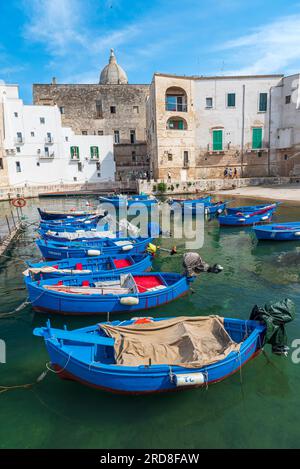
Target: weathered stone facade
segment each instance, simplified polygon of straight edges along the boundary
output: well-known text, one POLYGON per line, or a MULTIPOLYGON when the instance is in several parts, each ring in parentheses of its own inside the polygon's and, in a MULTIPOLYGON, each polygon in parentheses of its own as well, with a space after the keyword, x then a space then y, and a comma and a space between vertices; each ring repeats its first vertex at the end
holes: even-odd
POLYGON ((116 179, 135 177, 149 169, 149 163, 147 155, 146 136, 146 101, 149 91, 149 85, 137 85, 125 84, 113 85, 91 84, 76 85, 70 84, 33 84, 33 98, 34 104, 56 105, 61 109, 63 126, 71 127, 76 134, 86 133, 91 134, 115 135, 115 132, 119 132, 119 144, 114 144, 114 149, 116 165, 116 179), (131 131, 135 131, 135 136, 131 136, 131 131))

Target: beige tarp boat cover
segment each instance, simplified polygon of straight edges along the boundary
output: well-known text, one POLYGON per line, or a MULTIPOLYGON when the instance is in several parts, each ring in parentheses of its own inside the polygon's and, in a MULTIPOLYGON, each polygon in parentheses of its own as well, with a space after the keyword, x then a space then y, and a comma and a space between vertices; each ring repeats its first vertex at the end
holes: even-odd
POLYGON ((125 326, 114 326, 107 324, 100 324, 99 327, 105 331, 109 337, 115 339, 114 349, 116 364, 126 366, 155 365, 161 364, 176 365, 188 368, 198 368, 224 359, 231 351, 239 351, 241 345, 233 341, 225 329, 223 318, 217 316, 193 317, 184 317, 184 316, 161 321, 125 326))
POLYGON ((34 274, 53 273, 60 273, 64 274, 68 273, 73 274, 86 274, 91 273, 91 270, 86 270, 66 269, 57 269, 51 266, 43 266, 45 267, 33 268, 29 268, 23 272, 23 275, 26 276, 30 275, 30 273, 34 274))

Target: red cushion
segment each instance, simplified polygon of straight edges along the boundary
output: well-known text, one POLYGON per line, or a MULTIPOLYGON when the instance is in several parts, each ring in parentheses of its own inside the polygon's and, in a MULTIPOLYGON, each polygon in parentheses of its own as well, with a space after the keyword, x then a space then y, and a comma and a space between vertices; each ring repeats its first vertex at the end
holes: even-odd
POLYGON ((87 280, 83 280, 82 282, 82 286, 88 287, 89 285, 90 287, 90 282, 87 280))
POLYGON ((127 259, 117 259, 113 260, 115 267, 119 269, 120 268, 128 267, 128 266, 132 265, 132 262, 127 259))
POLYGON ((63 285, 63 281, 61 280, 60 279, 57 283, 57 285, 63 285))
POLYGON ((146 291, 150 288, 152 288, 163 284, 163 283, 160 279, 160 278, 154 275, 151 275, 147 276, 133 276, 133 277, 135 281, 139 292, 142 293, 146 291))
POLYGON ((82 263, 76 263, 75 268, 77 270, 83 270, 83 266, 82 263))
POLYGON ((54 265, 53 268, 58 269, 58 265, 54 265))

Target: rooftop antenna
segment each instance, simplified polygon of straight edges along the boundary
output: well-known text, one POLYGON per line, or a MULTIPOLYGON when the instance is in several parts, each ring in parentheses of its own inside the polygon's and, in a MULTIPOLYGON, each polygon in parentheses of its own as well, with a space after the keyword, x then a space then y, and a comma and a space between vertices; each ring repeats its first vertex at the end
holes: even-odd
POLYGON ((223 75, 225 66, 225 63, 223 59, 222 61, 222 65, 220 70, 222 75, 223 75))

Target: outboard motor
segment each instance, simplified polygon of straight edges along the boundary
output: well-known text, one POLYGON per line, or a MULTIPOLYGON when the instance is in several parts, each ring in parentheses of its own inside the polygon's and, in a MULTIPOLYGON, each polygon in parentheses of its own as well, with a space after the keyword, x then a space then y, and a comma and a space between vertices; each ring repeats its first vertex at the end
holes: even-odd
POLYGON ((203 272, 214 273, 218 273, 223 271, 223 267, 218 264, 211 265, 205 262, 197 252, 188 252, 183 255, 183 261, 184 273, 187 277, 191 277, 196 276, 203 272))

